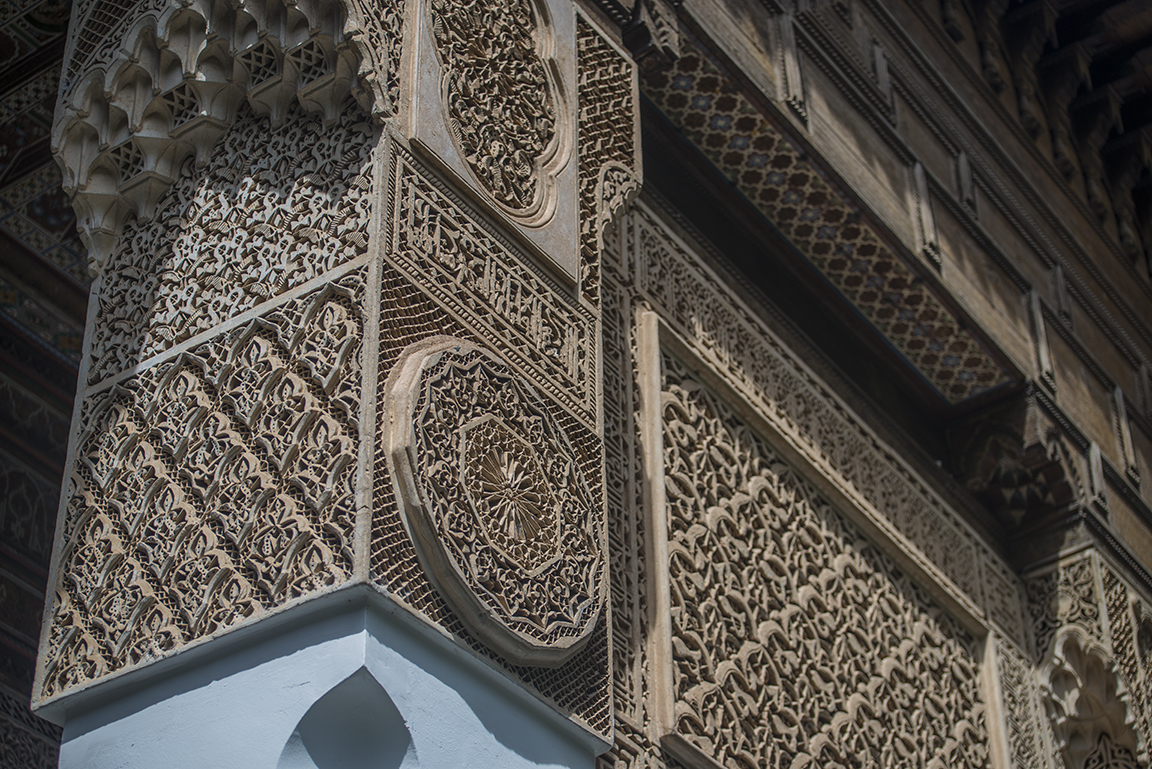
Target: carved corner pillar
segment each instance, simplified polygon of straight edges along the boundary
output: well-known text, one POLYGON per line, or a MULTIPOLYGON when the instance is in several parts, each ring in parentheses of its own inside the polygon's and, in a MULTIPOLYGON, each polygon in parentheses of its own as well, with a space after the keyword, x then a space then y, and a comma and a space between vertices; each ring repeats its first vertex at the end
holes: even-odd
POLYGON ((36 707, 56 720, 150 681, 273 632, 358 602, 383 617, 373 638, 416 627, 433 646, 459 658, 593 753, 607 748, 612 735, 598 274, 604 238, 641 185, 637 67, 616 39, 567 0, 245 3, 94 0, 75 9, 53 142, 98 275, 89 323, 35 692, 36 707))

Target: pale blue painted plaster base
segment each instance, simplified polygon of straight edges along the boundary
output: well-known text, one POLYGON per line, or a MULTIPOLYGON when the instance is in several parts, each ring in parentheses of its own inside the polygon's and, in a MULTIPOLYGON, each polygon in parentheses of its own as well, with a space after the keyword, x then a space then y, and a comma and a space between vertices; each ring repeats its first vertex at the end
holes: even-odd
POLYGON ((126 675, 103 695, 97 686, 85 694, 83 712, 74 705, 62 714, 65 724, 60 766, 64 769, 368 769, 524 768, 556 767, 592 769, 595 755, 607 746, 529 694, 470 653, 387 602, 358 590, 328 596, 281 615, 276 621, 209 642, 187 654, 152 665, 135 683, 126 675))

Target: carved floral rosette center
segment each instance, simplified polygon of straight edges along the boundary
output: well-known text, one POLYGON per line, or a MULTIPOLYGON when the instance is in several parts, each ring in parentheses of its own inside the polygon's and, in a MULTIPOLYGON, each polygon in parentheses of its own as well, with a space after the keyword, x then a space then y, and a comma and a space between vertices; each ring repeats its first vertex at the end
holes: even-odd
POLYGON ((449 337, 435 337, 408 347, 388 378, 384 400, 389 413, 388 448, 403 516, 422 563, 437 588, 475 635, 512 661, 524 664, 558 666, 583 646, 595 626, 606 599, 604 537, 597 504, 566 433, 548 411, 541 397, 497 355, 473 344, 449 337))
POLYGON ((558 79, 544 55, 547 31, 532 0, 506 0, 498 3, 487 0, 431 0, 432 31, 442 68, 441 89, 448 112, 449 133, 478 183, 508 212, 518 217, 537 217, 547 213, 550 181, 545 171, 560 151, 559 94, 558 79))

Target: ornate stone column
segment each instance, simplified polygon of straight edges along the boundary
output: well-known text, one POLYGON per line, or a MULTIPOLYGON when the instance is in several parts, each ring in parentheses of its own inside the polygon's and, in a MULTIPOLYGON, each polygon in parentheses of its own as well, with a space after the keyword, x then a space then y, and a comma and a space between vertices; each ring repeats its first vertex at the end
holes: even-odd
POLYGON ((88 0, 75 5, 53 142, 97 277, 89 317, 34 702, 41 714, 65 725, 64 766, 353 766, 584 765, 610 744, 612 731, 601 417, 599 268, 603 234, 640 186, 635 66, 610 32, 567 0, 304 0, 297 2, 234 0, 88 0))

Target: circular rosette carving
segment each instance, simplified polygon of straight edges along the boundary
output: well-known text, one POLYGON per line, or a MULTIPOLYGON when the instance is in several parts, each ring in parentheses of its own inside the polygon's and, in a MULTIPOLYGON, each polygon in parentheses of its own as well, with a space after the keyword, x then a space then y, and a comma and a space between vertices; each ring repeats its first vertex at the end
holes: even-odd
POLYGON ((539 394, 494 353, 456 338, 435 337, 407 348, 389 376, 384 394, 389 420, 386 438, 397 492, 405 522, 427 574, 471 631, 491 647, 518 663, 549 666, 561 664, 585 643, 603 608, 605 588, 603 539, 596 502, 565 431, 551 416, 539 394))
POLYGON ((566 159, 566 145, 561 134, 566 127, 559 117, 563 109, 563 97, 554 63, 546 53, 552 48, 543 8, 530 0, 430 0, 432 31, 442 69, 442 97, 447 107, 450 135, 477 181, 505 211, 520 218, 541 219, 551 216, 551 178, 566 159))

